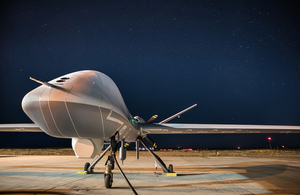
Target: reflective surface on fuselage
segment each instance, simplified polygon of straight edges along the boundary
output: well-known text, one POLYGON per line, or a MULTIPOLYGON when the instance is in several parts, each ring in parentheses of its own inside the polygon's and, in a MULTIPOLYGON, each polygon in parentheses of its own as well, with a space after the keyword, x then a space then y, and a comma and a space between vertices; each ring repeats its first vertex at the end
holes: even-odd
POLYGON ((109 139, 118 130, 121 138, 129 142, 135 140, 139 132, 129 122, 132 118, 116 85, 108 76, 100 72, 94 71, 79 71, 56 78, 48 83, 58 87, 49 87, 45 85, 40 86, 30 92, 23 98, 22 107, 24 111, 34 123, 35 123, 47 134, 55 137, 68 138, 72 138, 76 137, 83 138, 109 139))

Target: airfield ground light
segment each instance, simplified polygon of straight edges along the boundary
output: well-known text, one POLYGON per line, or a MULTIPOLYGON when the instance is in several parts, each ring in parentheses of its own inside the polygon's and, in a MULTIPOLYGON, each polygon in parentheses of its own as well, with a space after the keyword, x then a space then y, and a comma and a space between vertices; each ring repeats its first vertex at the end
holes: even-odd
POLYGON ((273 139, 270 137, 268 137, 269 145, 269 149, 272 149, 271 140, 273 139))

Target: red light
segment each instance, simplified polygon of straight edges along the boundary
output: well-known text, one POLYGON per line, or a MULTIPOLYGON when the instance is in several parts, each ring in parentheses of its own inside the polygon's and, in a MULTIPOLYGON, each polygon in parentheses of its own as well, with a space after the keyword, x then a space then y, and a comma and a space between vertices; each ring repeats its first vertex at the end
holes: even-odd
POLYGON ((268 140, 271 140, 273 138, 269 137, 268 136, 268 140))

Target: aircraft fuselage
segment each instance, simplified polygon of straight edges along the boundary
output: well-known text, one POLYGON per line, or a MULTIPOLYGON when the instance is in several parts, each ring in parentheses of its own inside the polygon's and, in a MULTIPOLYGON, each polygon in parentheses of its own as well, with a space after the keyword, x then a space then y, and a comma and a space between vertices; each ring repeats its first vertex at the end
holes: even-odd
POLYGON ((121 139, 125 139, 129 142, 135 141, 139 133, 130 121, 132 118, 116 85, 108 76, 100 72, 94 71, 78 71, 57 78, 47 83, 49 86, 43 84, 30 92, 23 98, 22 107, 25 113, 29 116, 31 120, 39 126, 44 132, 53 137, 67 138, 103 139, 107 140, 118 131, 121 139))

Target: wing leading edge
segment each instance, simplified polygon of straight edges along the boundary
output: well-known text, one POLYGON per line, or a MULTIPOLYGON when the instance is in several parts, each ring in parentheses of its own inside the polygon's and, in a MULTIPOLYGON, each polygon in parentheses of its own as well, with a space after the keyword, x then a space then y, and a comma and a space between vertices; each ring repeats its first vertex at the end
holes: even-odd
MULTIPOLYGON (((174 123, 156 124, 158 123, 152 124, 148 124, 141 124, 140 128, 143 134, 213 134, 236 133, 300 133, 300 126, 293 126, 271 125, 242 125, 220 124, 188 124, 174 123)), ((0 132, 44 132, 35 124, 0 124, 0 132)))
POLYGON ((33 124, 0 124, 0 132, 43 132, 37 125, 32 123, 33 124))
POLYGON ((142 124, 140 128, 141 128, 142 134, 219 134, 230 133, 234 134, 239 133, 300 133, 300 126, 293 126, 271 125, 242 125, 220 124, 184 124, 167 123, 163 124, 142 124))

